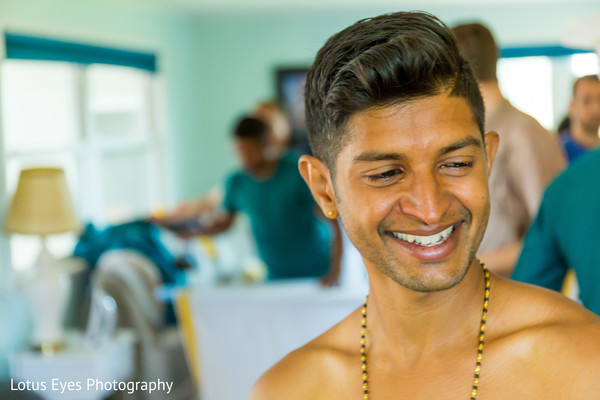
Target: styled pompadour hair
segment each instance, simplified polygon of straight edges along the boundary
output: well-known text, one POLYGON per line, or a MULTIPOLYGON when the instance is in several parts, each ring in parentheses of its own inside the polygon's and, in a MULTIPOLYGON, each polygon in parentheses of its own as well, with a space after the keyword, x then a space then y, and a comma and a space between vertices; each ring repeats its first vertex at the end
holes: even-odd
POLYGON ((308 74, 305 90, 306 119, 309 141, 313 154, 319 158, 335 173, 335 160, 349 139, 346 125, 351 115, 371 108, 388 106, 448 92, 450 96, 463 97, 469 103, 475 121, 483 135, 484 129, 484 107, 478 85, 467 62, 460 54, 453 36, 448 27, 433 15, 421 12, 399 12, 361 20, 331 37, 320 50, 308 74))

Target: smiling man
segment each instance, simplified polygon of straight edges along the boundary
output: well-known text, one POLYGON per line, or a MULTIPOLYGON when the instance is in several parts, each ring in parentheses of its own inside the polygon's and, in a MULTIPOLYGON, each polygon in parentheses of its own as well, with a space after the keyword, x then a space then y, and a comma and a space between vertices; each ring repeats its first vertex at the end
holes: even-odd
POLYGON ((425 13, 394 13, 358 22, 330 38, 319 52, 308 76, 306 107, 310 143, 315 156, 302 156, 299 169, 323 212, 331 218, 339 217, 353 243, 360 252, 369 276, 370 292, 365 304, 321 336, 285 357, 258 381, 249 397, 253 400, 308 399, 525 399, 581 399, 600 398, 600 382, 595 371, 600 369, 600 320, 578 305, 552 292, 503 279, 488 272, 475 256, 490 214, 488 180, 499 138, 495 132, 484 133, 484 110, 479 88, 445 24, 425 13))

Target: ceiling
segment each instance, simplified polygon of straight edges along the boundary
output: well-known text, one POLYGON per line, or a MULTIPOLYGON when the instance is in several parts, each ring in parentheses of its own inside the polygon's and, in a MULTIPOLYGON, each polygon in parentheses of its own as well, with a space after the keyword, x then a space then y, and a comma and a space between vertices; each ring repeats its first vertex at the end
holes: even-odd
POLYGON ((446 7, 465 7, 508 6, 513 5, 524 6, 528 5, 534 7, 551 4, 560 5, 588 4, 598 8, 598 12, 570 21, 565 32, 561 35, 563 44, 577 48, 600 49, 600 11, 599 0, 108 0, 118 4, 127 3, 164 12, 201 18, 209 18, 213 16, 244 16, 265 15, 283 13, 296 13, 327 12, 340 13, 366 10, 372 11, 378 9, 382 12, 401 9, 410 10, 446 7))
MULTIPOLYGON (((407 8, 422 9, 433 6, 474 5, 496 5, 519 4, 527 3, 531 4, 544 3, 569 3, 573 0, 447 0, 318 0, 135 0, 147 4, 151 3, 163 9, 194 14, 233 13, 237 14, 258 12, 262 13, 301 10, 306 11, 327 9, 336 10, 363 9, 367 7, 371 9, 377 8, 394 9, 407 8)), ((593 3, 598 0, 579 0, 580 3, 593 3)))

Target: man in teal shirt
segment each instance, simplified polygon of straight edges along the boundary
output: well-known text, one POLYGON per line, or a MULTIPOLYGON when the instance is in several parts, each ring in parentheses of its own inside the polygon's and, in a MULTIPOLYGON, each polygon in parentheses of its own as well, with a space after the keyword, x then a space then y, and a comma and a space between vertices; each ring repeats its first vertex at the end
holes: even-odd
POLYGON ((244 213, 248 216, 259 254, 267 267, 269 279, 277 279, 303 277, 318 277, 326 287, 338 281, 340 273, 341 245, 340 229, 335 218, 337 214, 327 215, 332 224, 327 224, 317 208, 309 189, 303 180, 298 169, 299 154, 289 153, 281 157, 269 157, 267 150, 269 145, 267 125, 257 118, 245 117, 239 121, 233 133, 235 148, 242 167, 228 178, 225 186, 224 213, 207 225, 202 225, 201 218, 191 219, 189 215, 184 217, 188 221, 183 221, 181 216, 153 220, 167 227, 177 227, 178 233, 186 235, 195 234, 217 234, 225 231, 231 227, 238 212, 244 213))
MULTIPOLYGON (((269 278, 274 279, 297 277, 323 277, 329 272, 332 229, 315 215, 315 203, 309 190, 298 171, 298 155, 289 153, 262 171, 250 165, 244 165, 244 169, 231 175, 225 184, 225 197, 223 205, 229 216, 233 217, 238 212, 244 212, 249 218, 260 256, 267 265, 269 278)), ((240 127, 247 129, 253 121, 248 118, 241 121, 240 127)), ((258 140, 251 138, 241 138, 237 136, 236 140, 239 154, 240 142, 258 140)))
POLYGON ((574 163, 553 182, 546 191, 538 213, 525 239, 523 249, 512 277, 513 279, 542 286, 554 290, 560 290, 567 271, 571 267, 575 272, 579 286, 580 298, 583 306, 600 315, 600 236, 597 231, 600 224, 600 149, 583 156, 574 163))

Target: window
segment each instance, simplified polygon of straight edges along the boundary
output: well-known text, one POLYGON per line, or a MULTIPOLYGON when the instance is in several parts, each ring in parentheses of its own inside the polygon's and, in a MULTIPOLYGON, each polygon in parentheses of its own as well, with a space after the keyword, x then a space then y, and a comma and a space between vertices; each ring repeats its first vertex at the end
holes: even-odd
POLYGON ((549 57, 518 57, 514 58, 503 58, 498 61, 498 79, 503 94, 515 107, 532 116, 548 129, 552 129, 554 122, 554 114, 552 96, 553 89, 552 82, 552 64, 549 57))
MULTIPOLYGON (((101 64, 82 65, 69 62, 7 59, 1 63, 1 98, 3 121, 5 176, 8 196, 14 194, 20 170, 27 167, 52 166, 64 168, 78 216, 82 222, 91 221, 97 224, 114 223, 146 215, 163 203, 162 158, 163 143, 156 116, 161 112, 157 99, 161 81, 156 74, 136 68, 101 64)), ((11 234, 10 241, 12 264, 16 270, 24 270, 34 263, 40 244, 39 237, 11 234)), ((76 234, 50 235, 47 244, 55 258, 71 254, 76 241, 76 234)))
MULTIPOLYGON (((506 98, 516 107, 531 115, 549 130, 555 130, 561 119, 566 113, 571 94, 572 85, 576 78, 584 75, 598 73, 598 58, 595 53, 587 52, 571 54, 524 56, 501 58, 498 63, 498 78, 501 89, 506 98)), ((566 52, 568 49, 561 48, 566 52)))
POLYGON ((599 62, 597 54, 593 53, 584 53, 582 54, 574 54, 570 59, 570 63, 571 71, 574 77, 580 77, 585 75, 598 74, 599 72, 599 62))

